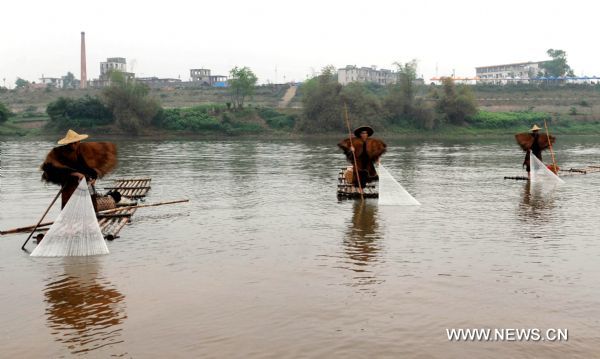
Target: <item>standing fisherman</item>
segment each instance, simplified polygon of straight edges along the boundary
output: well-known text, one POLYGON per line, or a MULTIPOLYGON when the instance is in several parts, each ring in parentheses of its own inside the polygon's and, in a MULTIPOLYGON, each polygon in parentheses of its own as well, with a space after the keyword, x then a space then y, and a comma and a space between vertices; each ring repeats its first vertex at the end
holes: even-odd
POLYGON ((47 182, 57 184, 62 187, 61 197, 63 209, 77 187, 80 180, 86 179, 93 185, 96 179, 102 177, 111 171, 115 166, 117 162, 116 157, 116 147, 113 143, 105 142, 94 142, 80 143, 89 136, 86 134, 79 134, 73 130, 69 130, 63 139, 58 141, 59 147, 56 147, 50 151, 41 167, 43 171, 42 179, 47 182))
POLYGON ((354 138, 342 140, 338 145, 344 152, 349 162, 354 166, 354 157, 355 155, 357 168, 352 173, 358 173, 358 178, 355 174, 352 179, 353 184, 361 189, 368 183, 378 179, 377 173, 374 165, 386 151, 386 144, 379 139, 369 138, 373 135, 374 131, 370 126, 362 126, 354 130, 354 138))
POLYGON ((515 135, 516 141, 520 146, 526 153, 523 165, 525 167, 528 174, 528 179, 530 176, 530 172, 531 168, 530 161, 530 156, 532 152, 541 162, 542 160, 542 151, 550 146, 550 142, 554 143, 556 139, 554 136, 550 136, 550 140, 548 142, 548 135, 539 133, 540 127, 534 124, 529 133, 520 133, 515 135))

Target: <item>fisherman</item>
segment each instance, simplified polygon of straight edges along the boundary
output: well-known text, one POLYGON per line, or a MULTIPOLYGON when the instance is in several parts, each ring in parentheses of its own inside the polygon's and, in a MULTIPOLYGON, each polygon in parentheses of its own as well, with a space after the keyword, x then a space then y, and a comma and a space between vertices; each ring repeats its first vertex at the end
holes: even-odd
MULTIPOLYGON (((520 146, 526 153, 523 163, 524 168, 525 167, 528 174, 528 178, 530 178, 531 165, 530 162, 530 154, 532 153, 542 162, 542 151, 550 146, 550 143, 546 134, 541 134, 538 132, 542 129, 535 123, 531 128, 529 133, 520 133, 515 135, 517 142, 520 146)), ((550 135, 550 140, 553 144, 555 141, 555 137, 550 135)))
POLYGON ((374 163, 379 162, 380 158, 386 151, 386 144, 382 141, 378 139, 370 138, 375 131, 369 126, 361 126, 354 130, 355 138, 342 140, 338 145, 344 152, 348 160, 354 167, 355 161, 357 168, 353 170, 352 182, 362 190, 367 183, 378 180, 377 173, 375 169, 374 163), (355 174, 358 171, 358 179, 355 174))
POLYGON ((106 142, 93 142, 81 143, 81 141, 89 137, 87 134, 79 134, 73 130, 69 129, 65 137, 58 141, 59 146, 50 151, 41 167, 43 173, 42 178, 44 181, 60 185, 62 188, 61 196, 62 204, 62 208, 64 208, 69 199, 79 184, 80 180, 87 180, 91 186, 94 184, 97 178, 100 178, 112 170, 116 164, 116 145, 106 142))

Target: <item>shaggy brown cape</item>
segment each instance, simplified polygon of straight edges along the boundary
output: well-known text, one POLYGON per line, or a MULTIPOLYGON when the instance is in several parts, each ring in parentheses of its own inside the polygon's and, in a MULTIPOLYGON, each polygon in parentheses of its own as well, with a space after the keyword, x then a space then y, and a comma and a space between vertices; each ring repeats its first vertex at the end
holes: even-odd
MULTIPOLYGON (((532 137, 531 133, 520 133, 515 135, 516 140, 519 145, 523 151, 528 151, 532 148, 534 140, 533 135, 532 137)), ((548 135, 544 134, 538 134, 538 144, 541 151, 549 147, 548 135)), ((553 145, 556 139, 554 136, 550 136, 550 139, 553 145)))
MULTIPOLYGON (((367 164, 363 163, 359 160, 363 154, 363 149, 364 141, 359 138, 352 138, 352 145, 355 149, 355 153, 357 161, 358 169, 359 171, 363 170, 368 171, 369 177, 374 177, 378 175, 372 162, 376 162, 386 151, 386 144, 381 140, 374 138, 369 138, 367 141, 367 154, 370 160, 367 164)), ((350 164, 354 165, 354 160, 351 149, 350 139, 343 139, 338 145, 339 148, 343 150, 350 164)))
POLYGON ((117 152, 115 144, 107 142, 87 142, 80 143, 76 151, 72 150, 71 146, 68 145, 57 147, 50 151, 41 167, 43 171, 42 179, 47 182, 63 185, 72 180, 71 174, 75 172, 79 172, 92 179, 101 178, 112 170, 117 165, 117 152))

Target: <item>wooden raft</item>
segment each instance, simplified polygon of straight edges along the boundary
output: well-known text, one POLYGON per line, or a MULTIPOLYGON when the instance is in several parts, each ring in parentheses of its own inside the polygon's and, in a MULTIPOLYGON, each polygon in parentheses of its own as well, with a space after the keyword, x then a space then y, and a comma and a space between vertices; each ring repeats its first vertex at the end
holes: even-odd
MULTIPOLYGON (((117 205, 124 206, 135 204, 132 200, 144 199, 151 187, 150 186, 151 178, 123 178, 114 180, 114 185, 111 187, 104 187, 108 190, 117 190, 123 198, 130 200, 128 201, 122 201, 117 205)), ((131 221, 131 218, 137 209, 133 208, 128 208, 112 213, 108 216, 98 218, 98 222, 105 239, 112 240, 117 238, 120 231, 125 225, 131 221)))
MULTIPOLYGON (((578 175, 582 175, 600 172, 600 165, 592 165, 582 168, 571 168, 566 170, 564 169, 559 169, 558 174, 559 177, 562 177, 578 175)), ((527 176, 505 176, 504 179, 515 180, 528 180, 527 176)))
MULTIPOLYGON (((344 175, 346 168, 342 168, 339 173, 338 176, 337 195, 338 199, 356 199, 361 198, 359 188, 350 183, 347 182, 344 175)), ((378 198, 378 188, 376 183, 368 183, 364 189, 363 187, 363 194, 365 198, 378 198)))
MULTIPOLYGON (((138 203, 131 200, 143 199, 150 189, 150 178, 125 178, 114 180, 113 187, 104 187, 104 189, 109 190, 115 189, 121 193, 122 199, 116 206, 120 207, 130 206, 138 203)), ((106 216, 99 216, 98 223, 105 239, 112 240, 118 237, 118 234, 123 227, 131 221, 131 216, 136 212, 136 208, 127 208, 117 211, 106 216)), ((37 232, 45 233, 50 228, 47 226, 44 228, 39 228, 37 232)), ((52 223, 49 221, 48 225, 52 223)))
POLYGON ((600 165, 591 165, 584 168, 571 168, 567 170, 560 169, 559 172, 559 176, 570 176, 574 175, 587 174, 600 172, 600 165))
POLYGON ((151 178, 130 178, 118 179, 114 180, 114 185, 111 187, 105 187, 105 189, 112 190, 112 189, 116 190, 120 192, 121 196, 131 199, 137 199, 145 197, 151 187, 150 186, 151 178))

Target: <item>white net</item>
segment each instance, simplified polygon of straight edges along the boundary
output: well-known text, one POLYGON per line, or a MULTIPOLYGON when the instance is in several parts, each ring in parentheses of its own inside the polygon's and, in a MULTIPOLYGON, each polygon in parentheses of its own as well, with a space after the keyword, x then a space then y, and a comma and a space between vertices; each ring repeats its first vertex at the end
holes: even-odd
POLYGON ((420 203, 405 190, 392 176, 383 165, 380 164, 377 169, 379 180, 379 194, 378 205, 390 205, 394 206, 403 205, 420 205, 420 203))
POLYGON ((86 181, 82 180, 70 198, 66 205, 48 231, 41 242, 33 251, 31 256, 48 257, 75 256, 86 256, 108 254, 109 251, 100 229, 96 216, 86 181))
POLYGON ((533 183, 550 183, 554 184, 563 183, 565 182, 549 169, 547 167, 542 161, 537 158, 534 154, 530 152, 530 181, 533 183))

